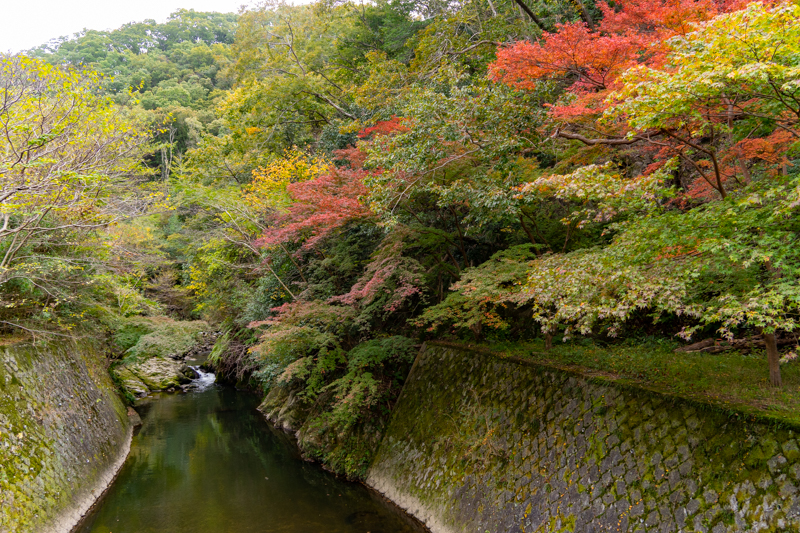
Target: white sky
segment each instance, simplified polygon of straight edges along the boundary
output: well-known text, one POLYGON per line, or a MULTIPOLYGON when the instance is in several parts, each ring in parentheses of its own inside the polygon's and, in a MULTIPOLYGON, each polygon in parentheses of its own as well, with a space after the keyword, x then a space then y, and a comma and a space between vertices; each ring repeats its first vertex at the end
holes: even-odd
POLYGON ((14 53, 34 47, 61 36, 69 36, 84 29, 102 30, 115 29, 126 23, 154 19, 158 22, 164 22, 169 14, 180 8, 191 9, 199 11, 236 12, 241 4, 252 5, 252 0, 1 0, 3 6, 0 18, 0 52, 9 52, 14 53))

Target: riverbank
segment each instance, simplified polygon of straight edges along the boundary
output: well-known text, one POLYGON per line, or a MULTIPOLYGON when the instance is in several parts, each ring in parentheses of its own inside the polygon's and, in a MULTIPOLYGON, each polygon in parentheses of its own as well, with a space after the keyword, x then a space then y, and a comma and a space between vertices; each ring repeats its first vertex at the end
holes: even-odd
POLYGON ((130 441, 132 423, 108 373, 104 347, 93 339, 69 339, 34 345, 24 342, 3 346, 0 350, 0 533, 69 532, 113 478, 125 458, 130 441))
MULTIPOLYGON (((723 390, 761 392, 763 362, 756 357, 706 354, 675 354, 670 347, 558 345, 545 354, 536 344, 486 347, 431 341, 419 352, 385 429, 379 433, 365 483, 437 533, 476 531, 636 531, 641 525, 672 531, 688 530, 737 533, 754 529, 800 528, 800 427, 780 409, 791 410, 797 369, 791 363, 785 366, 785 402, 772 410, 747 403, 743 394, 726 403, 713 396, 723 390)), ((104 350, 96 342, 85 340, 34 346, 21 343, 2 347, 0 359, 0 533, 67 533, 101 494, 126 460, 133 422, 110 381, 104 350)), ((239 449, 231 439, 244 432, 249 443, 271 429, 258 421, 254 397, 244 427, 229 420, 241 400, 214 400, 207 406, 210 414, 198 431, 184 429, 175 452, 166 451, 175 440, 152 427, 155 446, 169 457, 170 469, 138 452, 138 465, 159 465, 151 474, 174 476, 179 465, 186 466, 186 449, 225 439, 225 449, 239 449)), ((189 394, 147 399, 141 405, 144 410, 169 406, 197 415, 189 394)), ((187 477, 180 492, 206 497, 220 474, 214 466, 208 479, 187 477)), ((226 503, 224 523, 251 513, 238 502, 246 496, 218 495, 226 503)), ((265 499, 280 474, 255 477, 247 494, 266 490, 265 499)), ((145 521, 130 522, 133 532, 164 525, 145 521)), ((263 464, 264 456, 256 449, 242 464, 263 464)), ((286 397, 282 418, 291 412, 292 402, 286 397)), ((201 453, 205 465, 220 453, 201 453)), ((368 520, 355 512, 343 520, 368 520)), ((194 527, 186 518, 177 525, 194 527)), ((186 505, 188 517, 197 507, 186 505)), ((153 505, 144 502, 142 514, 153 505)), ((137 483, 151 484, 147 476, 137 483)), ((130 476, 140 475, 133 465, 130 476)))
POLYGON ((133 434, 133 424, 129 428, 123 445, 120 449, 117 457, 99 477, 79 501, 75 502, 73 506, 63 511, 59 516, 54 519, 51 529, 42 531, 45 533, 73 533, 82 521, 113 484, 129 455, 133 434))
POLYGON ((600 376, 591 377, 518 358, 446 343, 428 343, 419 355, 393 413, 391 422, 368 472, 366 482, 427 524, 434 533, 481 531, 569 532, 658 530, 733 533, 756 530, 800 530, 800 454, 798 430, 744 417, 635 386, 622 386, 600 376))

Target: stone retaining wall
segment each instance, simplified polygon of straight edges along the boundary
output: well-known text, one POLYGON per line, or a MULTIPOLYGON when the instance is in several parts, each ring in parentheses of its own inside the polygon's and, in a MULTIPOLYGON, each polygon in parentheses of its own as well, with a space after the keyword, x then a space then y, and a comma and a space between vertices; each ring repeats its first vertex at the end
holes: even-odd
POLYGON ((430 344, 424 346, 408 379, 380 448, 368 474, 368 483, 427 524, 433 532, 497 533, 508 532, 713 532, 800 531, 800 453, 797 430, 775 428, 706 407, 545 367, 450 346, 430 344))
POLYGON ((106 370, 104 356, 96 343, 63 341, 42 346, 20 345, 0 348, 0 533, 68 532, 110 482, 127 454, 131 432, 126 408, 117 395, 106 370))

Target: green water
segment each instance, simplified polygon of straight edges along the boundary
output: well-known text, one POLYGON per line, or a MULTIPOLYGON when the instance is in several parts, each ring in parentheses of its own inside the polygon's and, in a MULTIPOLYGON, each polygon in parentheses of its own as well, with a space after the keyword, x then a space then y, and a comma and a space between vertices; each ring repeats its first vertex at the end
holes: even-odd
POLYGON ((230 389, 214 387, 203 391, 176 395, 157 395, 138 408, 144 424, 133 440, 131 452, 116 481, 94 511, 76 531, 83 533, 245 533, 250 532, 327 533, 419 533, 423 530, 395 508, 360 485, 346 482, 301 459, 285 434, 273 430, 256 410, 257 397, 230 389))

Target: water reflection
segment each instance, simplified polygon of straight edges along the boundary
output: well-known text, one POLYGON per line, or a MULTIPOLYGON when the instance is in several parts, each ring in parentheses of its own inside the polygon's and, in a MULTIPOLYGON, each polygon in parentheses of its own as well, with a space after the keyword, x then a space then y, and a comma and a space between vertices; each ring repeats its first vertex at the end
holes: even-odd
POLYGON ((360 485, 345 482, 300 459, 294 447, 285 435, 272 429, 255 410, 257 397, 228 389, 215 387, 180 395, 162 395, 147 399, 139 410, 144 424, 134 439, 130 455, 113 486, 95 511, 77 531, 84 533, 219 533, 223 532, 352 533, 417 533, 423 531, 408 518, 360 485))

